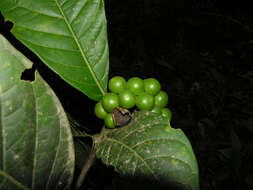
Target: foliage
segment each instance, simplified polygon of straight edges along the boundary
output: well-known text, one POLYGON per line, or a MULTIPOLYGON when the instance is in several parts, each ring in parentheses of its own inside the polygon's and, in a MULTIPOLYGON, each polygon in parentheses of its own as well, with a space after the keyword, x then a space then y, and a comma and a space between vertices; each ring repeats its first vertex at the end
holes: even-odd
POLYGON ((54 93, 38 73, 36 76, 36 81, 31 83, 20 80, 20 74, 26 68, 31 67, 32 63, 10 45, 4 37, 0 35, 0 93, 1 107, 0 105, 1 115, 0 125, 1 131, 1 155, 0 153, 1 167, 0 169, 1 173, 1 189, 23 189, 27 188, 32 189, 58 189, 67 188, 71 183, 74 171, 74 151, 72 137, 67 118, 63 109, 59 101, 54 93))

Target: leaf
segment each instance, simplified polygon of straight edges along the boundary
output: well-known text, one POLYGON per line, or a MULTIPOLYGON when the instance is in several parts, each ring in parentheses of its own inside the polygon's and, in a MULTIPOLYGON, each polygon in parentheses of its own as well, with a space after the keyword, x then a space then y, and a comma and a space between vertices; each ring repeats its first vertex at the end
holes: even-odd
POLYGON ((108 75, 109 59, 107 36, 107 26, 104 8, 104 4, 103 0, 18 0, 0 0, 0 10, 6 19, 15 23, 11 31, 17 38, 38 55, 41 60, 51 69, 63 78, 68 83, 81 91, 93 100, 99 100, 106 91, 108 75))
POLYGON ((36 74, 36 80, 32 82, 23 81, 20 78, 22 71, 32 66, 31 62, 9 44, 9 43, 4 37, 0 35, 0 172, 0 189, 9 190, 19 189, 20 185, 30 189, 64 189, 68 188, 72 180, 74 171, 74 152, 72 136, 68 121, 64 111, 58 99, 52 90, 38 74, 36 74))
POLYGON ((144 178, 149 180, 152 179, 168 185, 168 186, 172 187, 180 185, 180 189, 190 189, 195 190, 199 189, 198 180, 198 166, 190 143, 184 133, 179 129, 173 129, 168 124, 168 120, 160 115, 150 112, 141 111, 133 113, 133 118, 129 125, 121 128, 106 130, 102 139, 98 136, 94 142, 97 143, 97 157, 101 158, 105 164, 114 166, 116 171, 117 171, 123 176, 129 176, 133 178, 138 177, 144 178))

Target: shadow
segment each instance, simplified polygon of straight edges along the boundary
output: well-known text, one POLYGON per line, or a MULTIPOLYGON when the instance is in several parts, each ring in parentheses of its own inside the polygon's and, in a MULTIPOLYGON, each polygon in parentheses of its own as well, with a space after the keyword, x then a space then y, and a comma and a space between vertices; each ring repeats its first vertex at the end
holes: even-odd
POLYGON ((188 187, 185 187, 184 185, 177 183, 173 182, 169 182, 161 179, 157 180, 154 180, 153 178, 146 176, 131 177, 127 176, 123 176, 118 179, 114 180, 112 185, 112 189, 123 190, 138 190, 140 189, 151 190, 155 189, 160 190, 189 190, 192 188, 188 187))

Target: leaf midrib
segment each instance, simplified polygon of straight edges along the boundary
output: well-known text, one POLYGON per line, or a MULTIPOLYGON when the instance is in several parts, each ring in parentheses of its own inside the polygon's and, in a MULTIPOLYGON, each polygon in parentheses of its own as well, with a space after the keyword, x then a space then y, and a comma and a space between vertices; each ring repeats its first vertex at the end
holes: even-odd
POLYGON ((65 14, 64 13, 60 5, 57 0, 55 0, 56 5, 60 12, 63 17, 63 18, 75 41, 79 49, 83 59, 89 70, 95 82, 103 96, 105 95, 105 92, 97 78, 94 71, 93 70, 90 65, 83 50, 79 41, 73 29, 72 28, 72 27, 68 21, 65 14))

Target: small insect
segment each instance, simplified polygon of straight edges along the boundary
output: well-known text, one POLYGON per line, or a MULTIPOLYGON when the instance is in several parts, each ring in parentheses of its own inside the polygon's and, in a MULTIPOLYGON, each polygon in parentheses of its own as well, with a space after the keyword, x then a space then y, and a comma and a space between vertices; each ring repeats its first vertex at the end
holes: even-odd
POLYGON ((132 117, 130 112, 126 109, 121 107, 119 107, 115 108, 112 112, 112 117, 114 122, 116 126, 122 126, 126 125, 131 121, 132 117))

